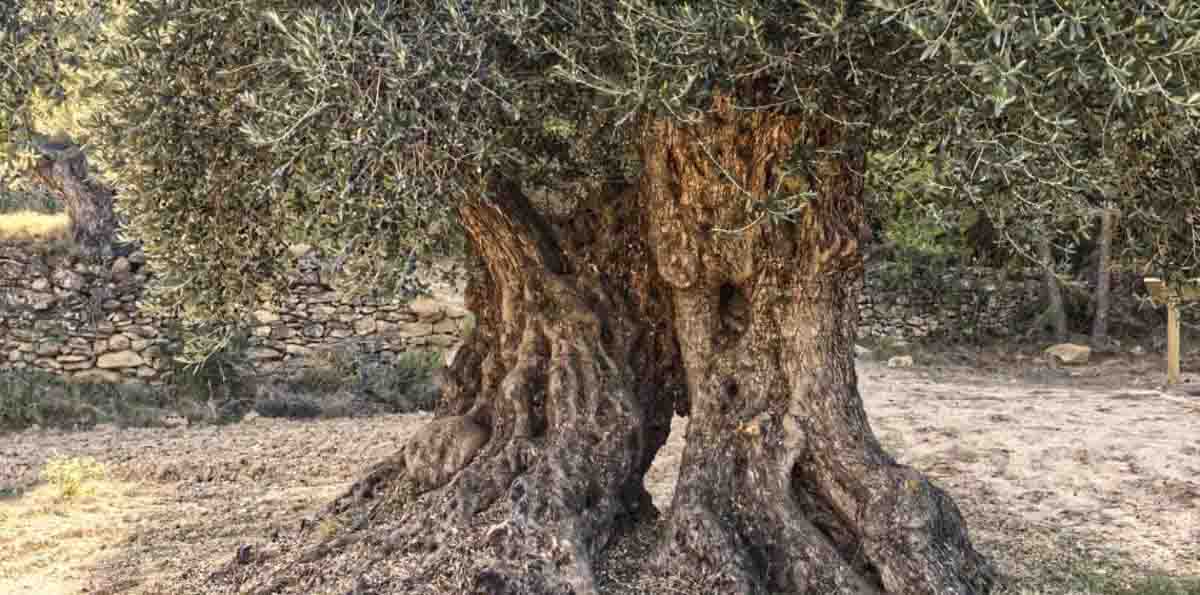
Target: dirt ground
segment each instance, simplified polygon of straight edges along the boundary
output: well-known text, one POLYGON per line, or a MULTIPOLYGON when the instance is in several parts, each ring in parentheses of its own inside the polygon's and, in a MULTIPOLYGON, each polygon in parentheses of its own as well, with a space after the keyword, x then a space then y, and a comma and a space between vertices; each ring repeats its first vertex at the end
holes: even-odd
MULTIPOLYGON (((968 366, 951 358, 923 359, 912 369, 889 369, 876 362, 859 362, 860 387, 877 436, 900 460, 923 471, 951 493, 963 511, 977 546, 994 559, 1014 585, 1033 585, 1040 592, 1068 592, 1053 588, 1081 561, 1105 561, 1115 572, 1200 577, 1200 396, 1160 389, 1161 357, 1116 358, 1079 368, 1056 369, 1037 361, 994 355, 973 358, 968 366)), ((275 531, 289 531, 345 487, 366 465, 396 450, 429 415, 396 415, 354 419, 301 421, 260 418, 230 426, 163 429, 99 428, 84 432, 30 431, 0 436, 0 495, 0 535, 0 594, 175 594, 172 583, 227 563, 241 545, 263 542, 275 531), (66 503, 35 480, 44 462, 54 455, 91 456, 109 465, 110 473, 91 494, 66 503)), ((647 480, 660 508, 668 506, 687 421, 676 418, 672 436, 647 480)))

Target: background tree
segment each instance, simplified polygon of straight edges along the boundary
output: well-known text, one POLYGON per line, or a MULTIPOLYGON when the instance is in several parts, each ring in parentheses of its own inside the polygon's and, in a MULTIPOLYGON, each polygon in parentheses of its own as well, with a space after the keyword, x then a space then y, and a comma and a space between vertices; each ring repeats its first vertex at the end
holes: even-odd
POLYGON ((49 2, 7 3, 0 11, 0 58, 5 65, 5 77, 0 86, 0 152, 6 158, 0 162, 0 192, 46 192, 64 204, 71 220, 72 239, 81 253, 99 256, 109 255, 117 226, 112 189, 101 179, 88 144, 89 131, 85 125, 96 112, 108 109, 107 101, 113 96, 104 92, 108 71, 94 66, 106 32, 118 25, 127 5, 123 2, 97 2, 93 0, 57 0, 49 2))
MULTIPOLYGON (((1200 5, 1162 0, 821 2, 717 1, 693 5, 647 1, 303 2, 299 0, 138 0, 101 49, 116 101, 89 126, 152 265, 168 276, 161 293, 185 303, 196 318, 237 314, 282 286, 287 242, 304 238, 341 254, 343 289, 396 287, 412 250, 426 249, 457 218, 476 264, 467 296, 478 326, 445 374, 439 416, 396 456, 378 466, 322 513, 346 529, 339 535, 306 532, 278 558, 211 577, 252 592, 428 591, 508 593, 592 593, 612 586, 603 570, 607 545, 654 514, 641 479, 667 434, 672 410, 690 415, 687 444, 655 570, 640 577, 661 591, 681 580, 689 592, 818 593, 981 593, 995 584, 992 569, 970 543, 960 512, 946 493, 884 452, 869 425, 857 390, 853 354, 868 155, 937 146, 943 163, 936 180, 947 196, 1011 223, 1115 183, 1113 138, 1194 138, 1200 5)), ((1198 198, 1171 169, 1185 166, 1183 152, 1148 155, 1158 175, 1126 196, 1141 203, 1150 186, 1174 213, 1198 198)))

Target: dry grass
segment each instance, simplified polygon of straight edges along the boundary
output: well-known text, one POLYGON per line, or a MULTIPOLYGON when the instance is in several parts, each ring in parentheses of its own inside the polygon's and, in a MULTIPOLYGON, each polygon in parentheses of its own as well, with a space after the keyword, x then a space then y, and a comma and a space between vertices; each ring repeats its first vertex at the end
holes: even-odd
POLYGON ((0 593, 63 593, 82 592, 93 565, 136 530, 136 512, 148 508, 149 500, 137 494, 137 488, 130 484, 100 479, 90 481, 87 492, 64 499, 59 486, 48 484, 39 485, 23 495, 0 498, 0 593))
POLYGON ((0 214, 0 241, 25 240, 63 240, 68 237, 70 220, 66 213, 58 213, 50 214, 31 211, 19 211, 11 213, 0 214))

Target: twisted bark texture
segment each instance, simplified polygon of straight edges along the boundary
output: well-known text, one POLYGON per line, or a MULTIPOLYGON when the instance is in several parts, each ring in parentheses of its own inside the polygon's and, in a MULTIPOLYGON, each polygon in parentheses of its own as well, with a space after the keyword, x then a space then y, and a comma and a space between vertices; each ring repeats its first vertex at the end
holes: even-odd
POLYGON ((680 342, 692 404, 685 452, 660 563, 688 575, 710 593, 975 593, 987 591, 992 582, 989 566, 969 543, 961 515, 951 500, 917 471, 897 464, 881 447, 868 424, 857 386, 852 354, 857 319, 856 276, 862 274, 857 234, 863 222, 862 179, 866 161, 855 140, 834 124, 758 114, 738 115, 728 108, 706 125, 687 129, 662 123, 646 144, 646 205, 658 269, 672 289, 677 337, 680 342), (813 192, 804 212, 793 222, 755 226, 730 237, 713 231, 744 227, 744 195, 763 196, 776 184, 813 192), (797 146, 814 157, 800 180, 774 180, 777 165, 797 146))
POLYGON ((863 221, 861 175, 865 157, 845 130, 829 122, 738 112, 722 104, 708 122, 687 126, 662 122, 647 127, 642 147, 643 175, 632 187, 607 187, 563 216, 540 211, 514 185, 498 186, 460 209, 479 262, 466 297, 478 324, 442 378, 443 397, 436 418, 391 459, 380 463, 281 549, 213 575, 211 585, 242 593, 455 593, 588 595, 613 592, 765 593, 812 594, 850 593, 971 594, 990 590, 992 570, 971 544, 954 502, 918 472, 898 464, 882 450, 869 425, 856 386, 852 350, 856 320, 855 277, 862 273, 857 237, 863 221), (657 518, 642 479, 667 434, 673 410, 690 415, 686 450, 658 553, 631 580, 642 588, 621 588, 598 574, 610 545, 657 518), (812 191, 812 199, 793 221, 746 226, 750 204, 780 187, 812 191), (797 148, 812 156, 808 171, 782 180, 780 164, 797 148))
POLYGON ((70 219, 72 239, 81 254, 103 258, 110 255, 117 225, 114 207, 113 192, 90 179, 86 156, 79 148, 67 143, 43 144, 38 147, 43 155, 32 170, 34 178, 63 201, 70 219))

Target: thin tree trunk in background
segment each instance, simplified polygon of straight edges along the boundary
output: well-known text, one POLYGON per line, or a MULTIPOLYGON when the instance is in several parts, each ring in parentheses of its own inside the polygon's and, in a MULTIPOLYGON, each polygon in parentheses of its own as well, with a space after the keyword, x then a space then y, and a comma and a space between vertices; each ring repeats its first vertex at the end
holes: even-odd
POLYGON ((43 142, 38 146, 43 156, 33 170, 34 178, 63 201, 71 221, 71 234, 78 250, 84 255, 103 258, 111 255, 112 244, 115 238, 116 220, 112 191, 89 178, 87 159, 82 150, 68 142, 43 142))
POLYGON ((1065 341, 1067 337, 1067 326, 1062 294, 1055 268, 1052 247, 1048 233, 1043 233, 1039 238, 1037 243, 1038 251, 1038 256, 1042 266, 1048 304, 1047 314, 1053 327, 1055 341, 1065 341))
POLYGON ((1095 311, 1091 336, 1091 341, 1094 347, 1102 347, 1107 343, 1108 321, 1108 316, 1110 304, 1111 256, 1111 249, 1117 214, 1115 210, 1107 206, 1101 213, 1101 228, 1099 242, 1099 261, 1097 267, 1097 282, 1095 292, 1095 311))

